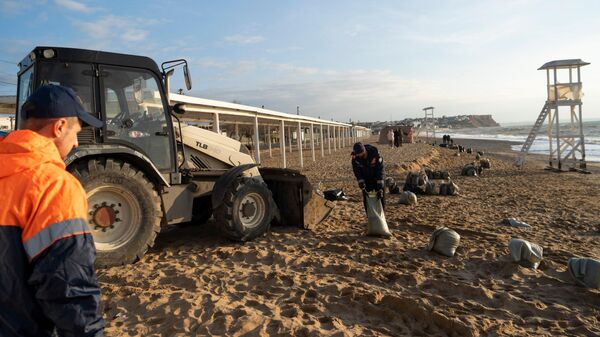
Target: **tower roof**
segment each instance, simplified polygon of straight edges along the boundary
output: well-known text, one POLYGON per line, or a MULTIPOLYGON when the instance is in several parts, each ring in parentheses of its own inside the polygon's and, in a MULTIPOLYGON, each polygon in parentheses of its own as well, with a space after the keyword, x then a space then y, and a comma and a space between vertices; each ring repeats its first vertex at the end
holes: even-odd
POLYGON ((581 66, 589 65, 590 63, 582 61, 581 59, 568 59, 564 60, 556 60, 548 62, 541 66, 538 70, 550 69, 555 68, 559 69, 570 68, 581 66))

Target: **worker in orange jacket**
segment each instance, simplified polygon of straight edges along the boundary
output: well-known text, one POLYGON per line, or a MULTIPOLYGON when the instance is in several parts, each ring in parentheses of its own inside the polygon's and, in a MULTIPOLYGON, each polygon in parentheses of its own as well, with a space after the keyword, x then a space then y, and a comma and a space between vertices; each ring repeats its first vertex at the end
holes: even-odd
POLYGON ((102 336, 105 324, 99 312, 100 290, 94 270, 95 252, 94 242, 87 225, 88 207, 85 193, 79 181, 65 170, 64 159, 77 144, 77 134, 81 129, 81 124, 102 127, 102 122, 85 111, 73 90, 57 85, 45 85, 36 90, 22 106, 20 129, 0 139, 0 187, 2 198, 0 206, 0 336, 74 336, 102 336))

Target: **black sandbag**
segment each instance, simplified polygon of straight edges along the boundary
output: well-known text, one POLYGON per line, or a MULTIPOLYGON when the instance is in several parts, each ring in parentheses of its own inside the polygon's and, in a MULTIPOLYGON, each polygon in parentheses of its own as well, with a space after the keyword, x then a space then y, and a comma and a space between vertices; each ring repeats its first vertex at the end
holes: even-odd
POLYGON ((344 189, 339 188, 337 189, 329 189, 324 191, 323 194, 325 199, 328 200, 333 201, 342 200, 346 200, 348 199, 343 190, 344 189))
POLYGON ((439 194, 442 195, 458 195, 460 190, 458 186, 453 182, 451 181, 446 182, 448 183, 443 183, 440 185, 440 189, 439 194))
POLYGON ((429 181, 425 184, 425 188, 424 193, 428 195, 434 195, 438 194, 438 190, 436 187, 436 183, 433 181, 429 181))
POLYGON ((477 176, 478 171, 476 167, 472 164, 468 164, 464 166, 461 172, 461 175, 464 176, 477 176))

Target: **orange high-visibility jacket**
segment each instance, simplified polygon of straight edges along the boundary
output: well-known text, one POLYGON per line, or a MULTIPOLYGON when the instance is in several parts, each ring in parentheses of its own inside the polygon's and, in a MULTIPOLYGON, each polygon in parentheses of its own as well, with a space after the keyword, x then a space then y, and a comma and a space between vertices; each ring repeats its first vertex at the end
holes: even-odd
POLYGON ((0 336, 50 336, 56 327, 59 336, 102 336, 104 322, 99 314, 100 291, 94 270, 95 252, 94 242, 87 225, 88 207, 85 192, 77 179, 67 172, 55 144, 49 139, 29 130, 19 130, 11 133, 4 138, 0 138, 0 336))

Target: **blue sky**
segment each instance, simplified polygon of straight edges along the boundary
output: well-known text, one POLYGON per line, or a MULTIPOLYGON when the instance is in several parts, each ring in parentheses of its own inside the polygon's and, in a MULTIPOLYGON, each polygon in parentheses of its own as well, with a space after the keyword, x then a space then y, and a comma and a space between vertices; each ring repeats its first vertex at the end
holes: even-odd
MULTIPOLYGON (((600 1, 363 1, 186 1, 0 0, 0 95, 13 94, 15 90, 16 63, 37 45, 53 45, 110 51, 151 56, 157 63, 183 57, 189 61, 194 86, 189 95, 266 107, 294 114, 298 105, 302 114, 343 121, 370 121, 422 117, 422 107, 434 106, 436 115, 491 114, 500 122, 534 122, 545 100, 545 72, 536 69, 549 60, 579 58, 592 64, 582 69, 584 88, 584 119, 600 119, 600 1)), ((183 87, 180 77, 176 77, 175 87, 183 87)))

